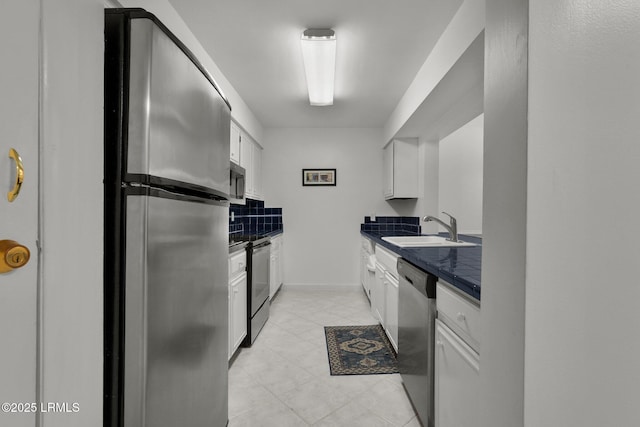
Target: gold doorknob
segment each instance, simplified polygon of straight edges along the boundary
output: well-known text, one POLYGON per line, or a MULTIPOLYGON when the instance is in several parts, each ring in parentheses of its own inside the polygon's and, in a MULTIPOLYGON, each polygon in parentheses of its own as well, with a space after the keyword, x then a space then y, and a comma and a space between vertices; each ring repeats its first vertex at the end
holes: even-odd
POLYGON ((5 273, 21 267, 27 264, 30 258, 30 252, 28 248, 12 240, 0 240, 0 273, 5 273))

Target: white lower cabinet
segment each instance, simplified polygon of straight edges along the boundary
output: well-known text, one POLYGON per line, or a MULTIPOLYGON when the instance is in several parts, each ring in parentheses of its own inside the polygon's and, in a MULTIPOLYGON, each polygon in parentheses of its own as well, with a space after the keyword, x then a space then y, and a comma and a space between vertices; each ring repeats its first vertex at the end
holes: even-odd
POLYGON ((449 328, 440 321, 436 319, 435 378, 435 427, 463 427, 476 425, 479 408, 478 403, 480 397, 479 355, 449 328))
POLYGON ((376 262, 375 279, 371 288, 371 313, 373 317, 383 325, 385 324, 385 286, 384 281, 386 272, 382 265, 376 262))
POLYGON ((360 283, 363 288, 364 292, 368 294, 365 281, 366 277, 366 268, 367 258, 363 248, 362 250, 361 248, 360 255, 360 263, 359 267, 360 279, 360 283))
POLYGON ((275 295, 283 283, 283 237, 281 233, 271 239, 271 248, 270 269, 269 288, 270 286, 269 298, 272 299, 275 295))
POLYGON ((232 254, 229 259, 229 275, 230 279, 229 286, 229 345, 228 358, 230 359, 237 350, 247 334, 247 283, 246 260, 246 253, 244 250, 232 254))
POLYGON ((367 297, 371 300, 371 289, 374 285, 375 279, 375 266, 374 245, 372 241, 366 238, 362 237, 361 242, 360 265, 360 274, 361 284, 367 297))
POLYGON ((437 315, 435 337, 434 395, 435 399, 435 427, 462 427, 475 425, 479 409, 480 381, 479 371, 480 367, 480 303, 440 280, 436 288, 436 299, 437 315))
POLYGON ((372 288, 374 287, 376 278, 375 257, 374 255, 370 255, 368 261, 366 265, 366 273, 364 285, 365 292, 370 301, 371 301, 372 288))
POLYGON ((385 330, 390 341, 397 353, 398 350, 398 314, 399 292, 399 283, 397 278, 387 272, 385 276, 385 325, 385 330))
POLYGON ((375 246, 375 264, 376 268, 375 279, 371 289, 371 305, 372 315, 380 322, 384 329, 388 338, 397 353, 398 349, 398 311, 399 289, 397 266, 398 255, 379 245, 375 246))

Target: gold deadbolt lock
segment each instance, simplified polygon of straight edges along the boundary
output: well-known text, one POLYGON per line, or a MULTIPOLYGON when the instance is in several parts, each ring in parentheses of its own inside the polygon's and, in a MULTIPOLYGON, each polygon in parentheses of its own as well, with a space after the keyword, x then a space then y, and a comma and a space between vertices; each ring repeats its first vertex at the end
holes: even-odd
POLYGON ((30 252, 28 248, 12 240, 0 240, 0 273, 5 273, 21 267, 27 264, 30 258, 30 252))

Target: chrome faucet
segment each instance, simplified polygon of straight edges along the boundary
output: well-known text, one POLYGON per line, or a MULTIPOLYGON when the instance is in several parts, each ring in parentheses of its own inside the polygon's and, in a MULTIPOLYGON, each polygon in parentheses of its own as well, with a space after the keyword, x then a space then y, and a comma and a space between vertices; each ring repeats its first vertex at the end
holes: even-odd
POLYGON ((457 226, 457 222, 455 218, 451 215, 443 211, 442 213, 448 215, 450 218, 450 225, 445 224, 443 221, 436 217, 428 215, 423 218, 424 222, 434 221, 438 223, 444 227, 449 233, 449 237, 447 240, 455 242, 458 242, 457 226))

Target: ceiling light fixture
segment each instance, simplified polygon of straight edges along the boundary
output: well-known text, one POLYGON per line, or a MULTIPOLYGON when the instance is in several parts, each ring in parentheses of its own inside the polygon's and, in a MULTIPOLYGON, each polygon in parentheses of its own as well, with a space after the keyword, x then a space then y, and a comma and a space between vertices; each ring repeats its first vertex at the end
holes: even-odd
POLYGON ((301 41, 304 65, 309 96, 310 105, 315 106, 324 106, 333 105, 335 68, 336 46, 336 41, 335 32, 331 29, 308 29, 303 32, 301 41))

